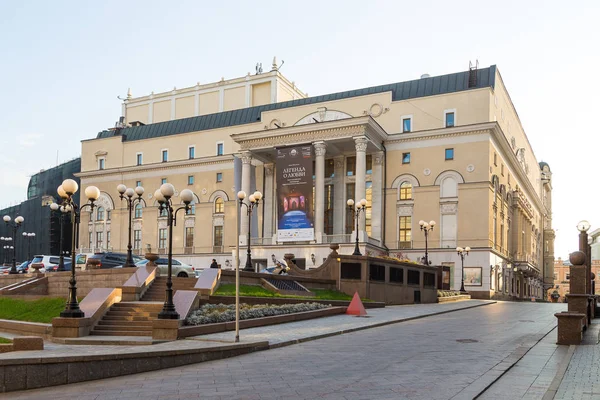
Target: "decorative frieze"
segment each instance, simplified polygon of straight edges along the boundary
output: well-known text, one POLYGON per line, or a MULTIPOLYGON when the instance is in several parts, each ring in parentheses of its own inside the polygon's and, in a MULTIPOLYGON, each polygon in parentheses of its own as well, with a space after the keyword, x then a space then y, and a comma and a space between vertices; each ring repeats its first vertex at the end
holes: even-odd
POLYGON ((455 214, 457 213, 458 205, 457 203, 442 203, 444 204, 440 204, 440 210, 441 214, 455 214))

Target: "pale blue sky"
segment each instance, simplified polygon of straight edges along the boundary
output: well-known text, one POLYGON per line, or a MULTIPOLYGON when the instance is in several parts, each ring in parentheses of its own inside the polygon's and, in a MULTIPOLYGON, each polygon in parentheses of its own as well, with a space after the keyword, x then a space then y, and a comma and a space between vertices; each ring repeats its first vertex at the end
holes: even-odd
POLYGON ((267 70, 274 55, 286 61, 281 72, 311 95, 315 95, 418 78, 423 73, 435 75, 467 70, 469 61, 478 59, 482 67, 497 64, 538 159, 550 163, 554 179, 554 224, 558 232, 556 255, 565 257, 577 247, 576 222, 587 218, 594 229, 600 226, 598 184, 594 174, 597 148, 600 79, 595 74, 600 64, 600 1, 509 1, 493 2, 471 1, 246 1, 212 2, 104 1, 100 2, 62 1, 5 1, 0 1, 0 156, 4 164, 0 171, 4 189, 0 194, 0 208, 25 199, 28 176, 57 162, 79 157, 81 140, 94 137, 98 131, 113 126, 120 114, 118 95, 124 96, 130 86, 135 96, 227 78, 239 77, 253 71, 257 61, 267 70))

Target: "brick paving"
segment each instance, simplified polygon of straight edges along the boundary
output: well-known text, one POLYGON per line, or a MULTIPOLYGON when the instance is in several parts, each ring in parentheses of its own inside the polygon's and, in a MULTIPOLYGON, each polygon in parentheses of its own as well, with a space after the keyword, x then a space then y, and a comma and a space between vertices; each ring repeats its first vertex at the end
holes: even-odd
MULTIPOLYGON (((472 399, 492 383, 525 354, 523 361, 533 346, 556 326, 556 319, 552 314, 563 309, 564 305, 532 303, 516 303, 500 302, 493 304, 325 338, 232 358, 158 371, 44 389, 9 393, 0 398, 23 399, 192 399, 196 398, 223 399, 472 399)), ((269 335, 273 343, 285 344, 308 337, 364 327, 365 323, 374 324, 408 315, 430 307, 436 311, 447 305, 433 305, 392 307, 381 310, 369 310, 370 318, 338 316, 266 328, 255 328, 241 331, 242 340, 252 340, 269 335)), ((232 336, 211 335, 213 340, 224 340, 232 336)), ((510 391, 504 393, 504 398, 513 398, 510 391)), ((187 340, 182 342, 203 342, 196 340, 187 340)))

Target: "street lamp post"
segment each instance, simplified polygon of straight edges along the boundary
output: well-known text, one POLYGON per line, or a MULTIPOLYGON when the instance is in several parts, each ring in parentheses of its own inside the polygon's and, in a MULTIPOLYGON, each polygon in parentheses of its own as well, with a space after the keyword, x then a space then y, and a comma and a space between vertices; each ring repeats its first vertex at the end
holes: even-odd
POLYGON ((35 238, 36 234, 34 233, 23 232, 22 234, 24 239, 27 239, 28 246, 27 257, 28 258, 27 261, 30 261, 31 259, 31 241, 35 238))
POLYGON ((129 215, 128 220, 128 235, 127 258, 124 267, 135 267, 132 255, 132 213, 136 203, 145 202, 142 197, 144 192, 144 188, 140 186, 136 187, 135 190, 131 188, 127 188, 124 184, 117 185, 117 187, 121 200, 126 200, 129 215), (138 197, 133 197, 136 193, 138 197))
POLYGON ((246 206, 246 210, 248 217, 248 226, 247 249, 247 257, 245 266, 243 271, 253 271, 254 269, 252 265, 251 252, 251 222, 252 212, 255 207, 258 207, 260 201, 262 197, 262 192, 256 191, 248 197, 249 202, 242 201, 246 198, 246 194, 243 190, 237 193, 238 198, 240 207, 241 210, 242 205, 246 206))
POLYGON ((456 250, 461 259, 461 287, 460 292, 462 293, 466 293, 464 286, 464 259, 469 253, 471 249, 468 246, 463 249, 462 247, 457 247, 456 250))
POLYGON ((428 237, 429 233, 433 230, 436 223, 436 222, 432 220, 428 223, 424 220, 420 220, 419 222, 420 228, 424 233, 425 239, 425 260, 424 264, 426 265, 430 265, 430 264, 428 256, 428 237))
POLYGON ((4 251, 3 258, 3 263, 7 263, 8 261, 8 255, 10 248, 10 244, 12 240, 12 238, 8 237, 0 237, 0 242, 1 240, 4 245, 3 247, 4 251))
MULTIPOLYGON (((59 211, 60 230, 59 243, 59 265, 56 271, 65 271, 64 260, 64 248, 63 244, 64 230, 64 217, 68 211, 66 206, 62 206, 56 203, 52 203, 50 206, 51 210, 55 212, 59 211)), ((71 261, 73 266, 73 259, 72 261, 71 261)))
POLYGON ((71 254, 71 275, 68 298, 65 309, 60 313, 60 317, 67 318, 82 318, 85 316, 83 311, 79 307, 77 296, 76 277, 75 273, 76 267, 76 246, 77 224, 80 212, 86 207, 90 207, 92 213, 95 206, 95 201, 100 197, 100 190, 94 186, 88 186, 85 190, 85 194, 90 202, 79 207, 72 198, 79 188, 77 182, 71 179, 66 179, 57 189, 58 194, 63 200, 61 205, 66 211, 70 213, 72 229, 71 254))
POLYGON ((154 192, 154 198, 159 202, 159 215, 163 210, 167 210, 168 234, 168 267, 166 289, 166 299, 162 310, 158 315, 158 319, 179 319, 179 315, 176 310, 173 300, 172 279, 172 244, 173 236, 172 231, 174 224, 176 227, 176 220, 177 212, 183 209, 186 215, 191 208, 190 204, 193 200, 194 194, 191 190, 187 189, 182 190, 179 196, 185 205, 174 210, 171 199, 175 193, 175 189, 173 185, 169 183, 164 183, 159 189, 154 192))
POLYGON ((367 203, 366 199, 362 199, 356 204, 356 208, 354 208, 355 203, 353 199, 348 199, 347 204, 350 210, 352 210, 356 225, 356 232, 355 247, 354 251, 352 255, 356 255, 360 256, 362 255, 359 248, 359 223, 360 211, 365 212, 367 203))
POLYGON ((12 241, 14 242, 12 248, 12 265, 9 274, 18 274, 18 271, 16 269, 16 233, 18 228, 19 228, 25 219, 21 216, 17 216, 12 222, 10 216, 6 215, 3 218, 4 222, 12 229, 12 241))

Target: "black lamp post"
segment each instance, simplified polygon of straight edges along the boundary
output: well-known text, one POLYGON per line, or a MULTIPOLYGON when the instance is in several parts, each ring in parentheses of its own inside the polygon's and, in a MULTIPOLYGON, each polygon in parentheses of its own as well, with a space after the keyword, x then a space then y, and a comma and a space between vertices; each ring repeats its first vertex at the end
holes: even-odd
POLYGON ((456 250, 461 259, 461 287, 460 292, 462 293, 466 293, 464 286, 464 260, 465 256, 467 256, 471 249, 468 246, 464 248, 458 247, 457 246, 456 250))
POLYGON ((25 261, 30 261, 32 257, 31 256, 31 243, 34 238, 35 238, 36 234, 34 233, 23 232, 22 235, 24 239, 27 239, 28 248, 27 255, 27 260, 25 261))
POLYGON ((78 191, 78 185, 73 179, 66 179, 57 189, 59 196, 63 199, 61 207, 64 207, 65 211, 70 213, 72 228, 71 257, 71 275, 68 298, 65 309, 60 313, 60 317, 67 318, 82 318, 85 316, 83 311, 79 307, 77 296, 76 277, 75 273, 76 265, 76 246, 77 222, 79 219, 79 213, 86 207, 90 207, 92 212, 95 206, 94 202, 100 197, 100 190, 94 186, 88 186, 85 190, 85 195, 90 201, 80 207, 74 202, 73 195, 78 191))
POLYGON ((354 251, 352 255, 356 255, 360 256, 362 255, 359 248, 359 221, 360 211, 364 212, 366 210, 366 206, 367 202, 366 199, 361 199, 359 203, 356 206, 356 208, 354 208, 355 203, 353 199, 348 199, 347 202, 349 209, 353 211, 355 221, 356 225, 356 232, 355 247, 354 251))
POLYGON ((425 257, 424 264, 426 265, 430 265, 430 263, 428 257, 428 238, 429 232, 433 230, 436 223, 436 222, 432 220, 428 223, 424 220, 420 220, 419 222, 420 228, 424 233, 425 239, 425 257))
POLYGON ((10 244, 12 240, 12 238, 8 237, 0 237, 0 242, 1 240, 4 245, 3 248, 4 251, 3 256, 3 263, 7 263, 8 261, 8 255, 10 248, 10 244))
MULTIPOLYGON (((51 210, 55 212, 59 212, 60 227, 59 246, 59 265, 56 271, 65 271, 64 260, 64 248, 63 244, 64 230, 64 218, 68 212, 66 207, 64 205, 62 206, 56 203, 52 203, 50 206, 51 210)), ((72 259, 72 266, 74 265, 72 259)))
POLYGON ((126 200, 129 215, 128 220, 128 235, 127 258, 124 267, 135 267, 132 255, 132 213, 135 206, 136 202, 139 203, 143 202, 145 207, 145 202, 142 197, 144 192, 144 188, 140 186, 136 187, 135 190, 131 188, 127 188, 124 184, 117 185, 117 187, 121 200, 126 200), (138 197, 133 197, 136 193, 138 197))
POLYGON ((258 206, 260 201, 262 198, 262 192, 256 191, 248 197, 249 202, 242 201, 246 198, 246 193, 243 191, 239 191, 237 195, 238 197, 240 209, 244 204, 248 217, 248 226, 247 249, 247 257, 244 269, 244 271, 248 271, 250 272, 255 271, 252 264, 251 253, 251 222, 253 209, 258 206))
POLYGON ((16 269, 16 233, 18 228, 19 228, 25 219, 21 216, 17 216, 11 223, 11 217, 6 214, 3 218, 5 222, 12 230, 12 241, 14 242, 12 246, 12 265, 9 274, 18 274, 18 271, 16 269))
POLYGON ((179 315, 176 310, 173 300, 172 279, 172 242, 173 238, 172 231, 174 224, 176 227, 176 220, 177 212, 183 209, 186 215, 191 208, 190 204, 193 200, 194 194, 191 190, 187 189, 182 190, 179 196, 184 205, 174 210, 171 199, 175 193, 175 189, 173 185, 169 183, 165 183, 159 189, 154 192, 154 198, 159 202, 159 215, 163 210, 167 210, 168 234, 168 267, 166 289, 166 299, 162 310, 158 315, 158 319, 179 319, 179 315))

